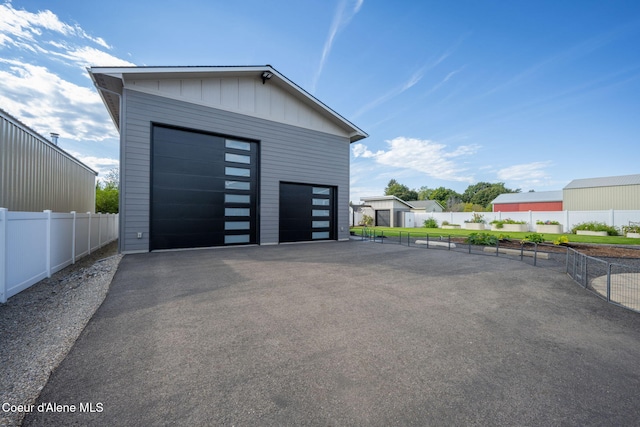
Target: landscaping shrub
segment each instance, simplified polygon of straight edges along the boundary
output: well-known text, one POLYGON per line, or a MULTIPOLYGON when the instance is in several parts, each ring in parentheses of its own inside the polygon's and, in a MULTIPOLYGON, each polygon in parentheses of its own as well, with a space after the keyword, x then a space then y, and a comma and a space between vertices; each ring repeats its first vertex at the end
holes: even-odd
POLYGON ((572 229, 572 233, 577 233, 575 232, 579 230, 594 231, 605 231, 610 236, 618 236, 619 234, 618 230, 613 226, 609 226, 602 222, 597 222, 594 221, 590 222, 586 222, 575 225, 572 229))
POLYGON ((494 235, 486 233, 470 233, 465 242, 470 244, 477 245, 495 246, 498 243, 499 239, 494 235))
POLYGON ((373 225, 373 217, 370 216, 365 214, 363 216, 361 221, 363 225, 369 227, 373 225))
POLYGON ((438 223, 436 219, 432 217, 431 217, 425 220, 424 219, 423 226, 426 228, 438 228, 438 223))
POLYGON ((526 242, 535 243, 543 243, 544 241, 544 237, 542 234, 536 233, 532 233, 527 235, 521 240, 521 243, 528 243, 526 242))
POLYGON ((517 221, 512 219, 506 218, 508 219, 500 220, 495 220, 490 222, 495 226, 495 228, 499 229, 503 228, 504 223, 505 224, 526 224, 526 221, 517 221))
POLYGON ((466 223, 480 223, 485 224, 486 222, 483 215, 476 213, 474 213, 472 219, 463 221, 466 223))

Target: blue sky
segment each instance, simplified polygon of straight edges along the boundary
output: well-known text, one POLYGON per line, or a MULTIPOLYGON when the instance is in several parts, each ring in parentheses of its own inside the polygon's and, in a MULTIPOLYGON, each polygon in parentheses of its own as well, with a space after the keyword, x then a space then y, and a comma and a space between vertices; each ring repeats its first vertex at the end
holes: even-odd
POLYGON ((351 200, 358 201, 361 196, 380 195, 392 177, 411 188, 443 186, 461 192, 478 181, 504 182, 508 188, 540 191, 559 190, 575 178, 640 174, 640 1, 385 1, 380 0, 238 1, 96 1, 0 1, 0 107, 44 135, 59 132, 61 146, 103 174, 118 164, 118 135, 86 71, 86 66, 227 65, 270 65, 371 135, 351 146, 351 200))

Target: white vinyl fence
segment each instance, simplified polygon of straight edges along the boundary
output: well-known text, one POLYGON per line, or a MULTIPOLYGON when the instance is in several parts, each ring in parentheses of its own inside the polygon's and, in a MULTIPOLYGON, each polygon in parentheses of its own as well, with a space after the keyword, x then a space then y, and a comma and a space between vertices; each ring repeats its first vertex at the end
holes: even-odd
MULTIPOLYGON (((636 210, 604 210, 600 211, 549 211, 505 212, 479 212, 484 218, 487 224, 494 220, 498 220, 511 219, 517 221, 526 221, 529 231, 535 232, 537 227, 536 221, 558 221, 563 226, 563 232, 568 233, 576 225, 585 222, 601 222, 611 226, 620 227, 625 225, 629 225, 629 221, 640 221, 640 211, 636 210)), ((437 221, 440 226, 444 220, 452 224, 458 224, 464 226, 464 221, 472 218, 474 212, 431 212, 429 213, 415 213, 415 227, 422 227, 425 220, 433 216, 437 221)))
POLYGON ((0 303, 5 303, 7 299, 26 289, 41 280, 48 277, 84 256, 117 239, 118 235, 118 214, 64 213, 55 213, 49 210, 42 212, 14 212, 0 207, 0 303))
MULTIPOLYGON (((640 222, 640 210, 602 210, 600 211, 537 211, 515 212, 479 212, 484 218, 487 224, 494 220, 512 219, 518 221, 525 221, 528 225, 528 231, 536 232, 536 221, 557 221, 562 225, 564 233, 568 233, 576 224, 594 221, 617 227, 628 225, 630 221, 640 222)), ((422 227, 425 219, 435 218, 440 226, 443 221, 464 226, 464 221, 472 218, 474 212, 431 212, 427 213, 415 212, 415 227, 422 227)), ((350 225, 358 225, 362 219, 362 213, 350 211, 350 225)))

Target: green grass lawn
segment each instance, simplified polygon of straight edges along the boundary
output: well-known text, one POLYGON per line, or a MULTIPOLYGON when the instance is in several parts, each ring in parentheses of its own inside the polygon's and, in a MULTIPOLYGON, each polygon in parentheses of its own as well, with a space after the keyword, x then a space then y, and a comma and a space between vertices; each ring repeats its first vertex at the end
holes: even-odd
MULTIPOLYGON (((392 237, 397 237, 402 233, 403 237, 408 233, 417 236, 428 234, 442 236, 465 237, 472 233, 487 233, 509 239, 519 240, 534 232, 508 232, 485 230, 481 231, 461 229, 421 228, 412 228, 368 227, 369 230, 375 230, 377 236, 382 235, 392 237)), ((568 233, 562 234, 543 234, 545 241, 551 242, 561 236, 566 236, 570 242, 579 243, 613 244, 630 245, 640 245, 640 239, 636 239, 619 236, 597 236, 577 235, 568 233)), ((351 227, 351 231, 358 235, 362 233, 362 227, 351 227)))

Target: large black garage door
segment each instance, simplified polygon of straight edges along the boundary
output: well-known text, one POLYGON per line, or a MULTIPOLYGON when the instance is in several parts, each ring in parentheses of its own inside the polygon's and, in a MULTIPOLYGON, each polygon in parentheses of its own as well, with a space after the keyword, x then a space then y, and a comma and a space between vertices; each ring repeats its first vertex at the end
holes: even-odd
POLYGON ((209 134, 154 125, 152 138, 151 207, 150 250, 218 246, 223 245, 257 243, 256 209, 257 179, 257 143, 222 137, 209 134))
POLYGON ((291 183, 280 183, 279 242, 288 242, 322 240, 336 240, 335 202, 336 192, 334 187, 328 186, 291 183))

